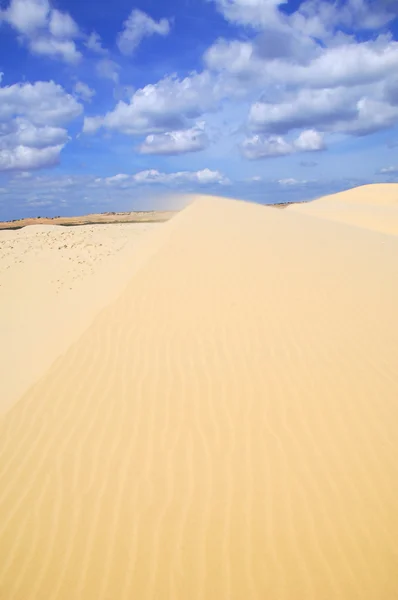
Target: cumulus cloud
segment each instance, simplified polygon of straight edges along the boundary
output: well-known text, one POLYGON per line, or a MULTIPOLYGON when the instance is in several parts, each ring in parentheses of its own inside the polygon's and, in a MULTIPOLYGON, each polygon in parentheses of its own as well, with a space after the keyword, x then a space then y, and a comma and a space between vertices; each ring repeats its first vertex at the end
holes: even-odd
POLYGON ((0 19, 6 22, 21 34, 30 35, 38 30, 43 29, 48 25, 50 8, 47 0, 11 0, 7 8, 0 12, 0 19))
POLYGON ((245 140, 242 145, 242 150, 245 157, 251 160, 281 156, 285 156, 291 154, 299 152, 311 152, 323 150, 325 147, 323 136, 318 132, 314 130, 306 130, 301 132, 297 139, 291 141, 287 141, 281 136, 269 136, 255 135, 245 140))
MULTIPOLYGON (((304 10, 288 15, 280 10, 282 2, 274 0, 216 0, 217 7, 227 19, 242 24, 256 24, 257 30, 251 40, 218 40, 205 54, 204 58, 207 69, 200 73, 194 72, 182 79, 172 75, 134 92, 128 101, 120 100, 108 114, 86 118, 84 132, 93 133, 101 127, 129 135, 147 135, 145 142, 138 148, 140 152, 150 154, 178 154, 183 146, 187 152, 199 149, 205 145, 204 138, 191 134, 195 121, 210 111, 214 111, 234 99, 260 97, 249 109, 248 124, 253 133, 277 138, 296 130, 311 130, 362 135, 390 126, 396 120, 397 86, 386 84, 395 78, 398 66, 398 44, 386 33, 358 43, 353 35, 337 31, 322 44, 308 33, 302 25, 304 21, 308 25, 314 14, 309 0, 304 10), (372 113, 372 108, 377 108, 377 113, 372 113)), ((326 29, 341 23, 342 30, 354 15, 361 15, 362 22, 374 26, 374 14, 379 19, 382 12, 366 11, 362 0, 349 1, 349 9, 340 20, 334 6, 333 13, 322 13, 326 29)), ((296 147, 288 149, 279 139, 255 140, 256 147, 262 146, 263 156, 309 150, 310 140, 301 140, 296 147)), ((250 140, 246 145, 245 155, 250 154, 254 141, 250 140)), ((316 150, 320 140, 315 140, 316 150)), ((118 75, 110 74, 115 80, 118 75)))
POLYGON ((51 166, 59 162, 60 152, 69 139, 67 130, 60 125, 65 125, 81 113, 82 107, 72 96, 66 93, 62 87, 52 82, 37 82, 33 84, 28 83, 15 84, 11 86, 0 87, 0 171, 19 170, 26 171, 51 166))
POLYGON ((327 131, 357 135, 364 135, 390 126, 398 121, 398 106, 392 106, 382 98, 381 88, 373 87, 365 88, 361 87, 353 88, 340 88, 319 90, 303 89, 294 94, 288 95, 285 102, 274 103, 258 102, 252 105, 249 114, 249 125, 253 131, 271 134, 285 134, 292 130, 309 127, 316 128, 323 132, 327 131))
POLYGON ((15 118, 9 125, 9 133, 0 136, 0 144, 3 149, 11 149, 15 147, 27 147, 41 149, 51 146, 64 145, 68 140, 68 136, 67 131, 63 128, 58 127, 44 126, 38 127, 29 122, 19 118, 15 118))
POLYGON ((8 149, 1 149, 1 139, 0 142, 0 171, 7 171, 25 169, 35 169, 52 166, 59 162, 59 155, 64 145, 57 146, 53 146, 42 148, 35 148, 24 146, 18 146, 8 149))
POLYGON ((119 76, 120 66, 114 61, 110 59, 101 59, 96 66, 96 72, 98 76, 105 79, 109 79, 115 83, 119 83, 119 76))
POLYGON ((281 21, 282 15, 278 10, 278 6, 287 3, 287 0, 212 0, 221 14, 230 22, 242 25, 249 25, 256 29, 260 29, 271 24, 276 25, 281 21))
POLYGON ((117 174, 117 175, 109 177, 108 177, 104 179, 105 183, 110 184, 116 184, 127 180, 130 179, 130 176, 126 174, 117 174))
POLYGON ((81 57, 81 53, 77 50, 74 42, 70 40, 61 40, 51 37, 38 37, 38 38, 30 40, 29 47, 32 52, 38 55, 46 55, 55 58, 59 58, 69 63, 77 63, 81 57))
POLYGON ((52 8, 47 0, 11 0, 7 8, 0 11, 0 20, 9 24, 19 35, 20 41, 27 45, 31 53, 57 58, 69 63, 77 63, 82 57, 73 40, 81 35, 78 26, 68 13, 52 8))
POLYGON ((83 110, 81 106, 72 95, 66 93, 63 87, 51 81, 47 82, 39 81, 34 83, 19 83, 8 86, 0 87, 0 122, 4 122, 11 119, 16 116, 26 117, 32 123, 38 125, 59 125, 70 121, 80 115, 83 110))
MULTIPOLYGON (((253 25, 258 31, 248 40, 219 40, 208 49, 204 57, 205 63, 215 79, 232 89, 244 89, 251 93, 261 94, 260 99, 252 105, 249 114, 249 125, 253 132, 279 136, 301 127, 357 135, 364 135, 390 126, 397 121, 395 106, 398 106, 398 87, 396 76, 398 65, 398 42, 393 40, 391 34, 373 34, 368 40, 358 41, 354 34, 347 34, 346 30, 370 29, 376 31, 394 18, 392 3, 369 0, 337 0, 332 3, 319 0, 305 0, 295 12, 288 15, 280 10, 282 2, 269 0, 214 0, 226 19, 244 25, 253 25)), ((279 145, 278 151, 284 149, 279 145)))
POLYGON ((157 22, 144 12, 138 9, 133 9, 128 18, 124 23, 123 29, 119 35, 118 34, 117 44, 122 54, 127 55, 131 55, 136 49, 144 38, 154 35, 167 36, 170 31, 170 22, 164 18, 157 22))
POLYGON ((79 36, 79 29, 76 23, 68 13, 64 13, 56 9, 50 10, 49 29, 50 33, 56 38, 64 39, 67 38, 74 38, 79 36))
POLYGON ((198 123, 194 128, 184 130, 168 132, 161 134, 150 134, 139 148, 139 152, 143 154, 152 154, 175 155, 203 150, 208 144, 208 139, 204 129, 204 123, 198 123))
POLYGON ((381 28, 395 18, 394 11, 388 6, 388 2, 381 2, 377 0, 336 0, 332 2, 326 2, 322 0, 306 0, 299 6, 298 10, 289 15, 281 11, 280 7, 287 4, 287 0, 210 0, 214 3, 225 19, 236 24, 250 26, 257 31, 266 28, 271 25, 275 28, 290 27, 302 30, 308 35, 322 39, 328 38, 337 29, 343 29, 355 28, 365 30, 371 30, 381 28))
POLYGON ((94 133, 99 129, 102 127, 103 121, 103 117, 99 116, 95 116, 97 117, 86 117, 84 118, 83 129, 83 133, 90 134, 94 133))
POLYGON ((166 77, 155 84, 148 85, 134 93, 129 102, 122 101, 118 102, 114 110, 103 116, 92 117, 85 119, 84 129, 85 133, 92 133, 101 127, 130 135, 151 134, 171 132, 186 129, 189 121, 214 106, 216 93, 211 76, 207 71, 200 74, 194 73, 184 79, 180 79, 174 76, 166 77))
POLYGON ((108 51, 102 46, 102 42, 100 37, 98 33, 94 32, 92 32, 85 42, 85 46, 91 51, 97 54, 104 55, 108 54, 108 51))
MULTIPOLYGON (((229 41, 220 40, 208 49, 204 57, 208 68, 218 72, 224 72, 241 79, 249 80, 253 86, 285 83, 317 88, 361 85, 379 81, 395 74, 398 66, 398 42, 392 41, 389 35, 382 35, 373 40, 360 43, 346 43, 324 48, 311 39, 300 37, 295 33, 296 44, 302 48, 300 53, 297 49, 290 54, 284 41, 281 45, 281 50, 277 51, 273 48, 274 55, 264 54, 262 36, 258 36, 255 40, 243 42, 236 40, 229 41), (281 53, 284 47, 285 54, 281 53)), ((281 32, 274 32, 274 35, 281 36, 281 32)))
POLYGON ((395 18, 393 10, 388 6, 388 2, 381 2, 378 0, 337 0, 331 4, 322 0, 306 0, 290 18, 294 26, 299 27, 310 35, 323 39, 330 37, 336 29, 376 30, 382 27, 395 18))
POLYGON ((323 150, 325 147, 323 135, 316 131, 317 130, 308 130, 302 131, 297 139, 293 144, 297 151, 309 152, 323 150))
POLYGON ((83 82, 79 81, 77 81, 74 87, 74 91, 76 95, 86 102, 90 102, 93 97, 96 93, 95 90, 91 89, 88 85, 83 82))

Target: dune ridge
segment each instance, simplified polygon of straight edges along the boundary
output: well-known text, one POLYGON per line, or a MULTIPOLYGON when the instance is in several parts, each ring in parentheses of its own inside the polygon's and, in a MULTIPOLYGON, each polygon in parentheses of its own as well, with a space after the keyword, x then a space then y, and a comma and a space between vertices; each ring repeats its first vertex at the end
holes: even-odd
POLYGON ((398 183, 390 184, 369 184, 318 199, 313 201, 289 205, 288 210, 321 218, 356 226, 370 230, 392 235, 398 235, 398 183))
POLYGON ((398 238, 286 211, 274 211, 246 203, 212 198, 198 200, 162 228, 156 251, 151 253, 118 298, 101 311, 89 328, 3 418, 0 431, 0 591, 7 600, 201 599, 366 600, 398 597, 397 498, 398 489, 396 424, 398 413, 397 342, 398 338, 396 261, 398 254, 398 238))

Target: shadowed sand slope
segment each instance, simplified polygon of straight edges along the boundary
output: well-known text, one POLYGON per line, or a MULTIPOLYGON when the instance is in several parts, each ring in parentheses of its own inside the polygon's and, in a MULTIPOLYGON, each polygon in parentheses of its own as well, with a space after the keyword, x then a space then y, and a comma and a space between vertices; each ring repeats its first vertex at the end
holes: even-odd
POLYGON ((398 184, 373 184, 359 187, 339 193, 321 198, 314 201, 291 205, 289 211, 298 212, 367 229, 381 232, 387 234, 398 235, 398 184))
POLYGON ((233 201, 201 199, 164 226, 168 232, 160 249, 133 278, 121 296, 105 310, 37 385, 5 416, 0 433, 0 595, 7 600, 265 600, 391 600, 398 597, 397 434, 398 403, 397 238, 296 214, 233 201))

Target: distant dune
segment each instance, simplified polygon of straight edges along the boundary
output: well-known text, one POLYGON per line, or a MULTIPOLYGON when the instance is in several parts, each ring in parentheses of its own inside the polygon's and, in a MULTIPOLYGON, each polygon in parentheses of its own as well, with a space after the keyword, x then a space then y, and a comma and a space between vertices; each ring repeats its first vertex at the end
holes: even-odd
POLYGON ((289 210, 348 224, 384 233, 398 235, 398 184, 374 184, 359 187, 310 202, 292 205, 289 210))
MULTIPOLYGON (((200 198, 168 222, 159 226, 129 253, 137 264, 121 286, 112 281, 112 260, 102 276, 115 293, 84 331, 4 416, 0 430, 0 597, 8 600, 390 600, 398 597, 397 427, 398 413, 398 318, 398 237, 288 209, 275 212, 250 203, 212 198, 200 198)), ((375 187, 375 204, 384 189, 375 187)))
POLYGON ((26 218, 17 220, 0 222, 0 230, 5 229, 17 229, 28 226, 35 225, 59 225, 68 226, 119 223, 142 223, 161 222, 169 220, 174 215, 176 211, 136 211, 132 212, 111 212, 91 214, 82 216, 60 217, 48 217, 26 218))

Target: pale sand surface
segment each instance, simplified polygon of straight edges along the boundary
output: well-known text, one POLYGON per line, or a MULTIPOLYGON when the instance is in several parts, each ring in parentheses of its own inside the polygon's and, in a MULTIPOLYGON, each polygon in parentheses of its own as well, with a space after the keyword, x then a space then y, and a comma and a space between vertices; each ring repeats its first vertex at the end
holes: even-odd
POLYGON ((0 437, 0 597, 9 600, 267 600, 391 600, 398 597, 398 434, 398 318, 398 238, 296 213, 214 198, 199 200, 158 230, 163 238, 117 299, 108 305, 79 339, 4 417, 0 437))
POLYGON ((306 202, 289 206, 288 210, 348 224, 367 229, 381 232, 387 234, 398 235, 398 184, 373 184, 359 187, 310 202, 306 202))
POLYGON ((160 226, 153 224, 117 224, 74 227, 66 227, 43 225, 28 226, 16 231, 0 231, 0 356, 0 379, 1 383, 0 414, 18 399, 21 395, 84 330, 97 313, 120 293, 134 270, 137 257, 136 247, 143 234, 160 226))

